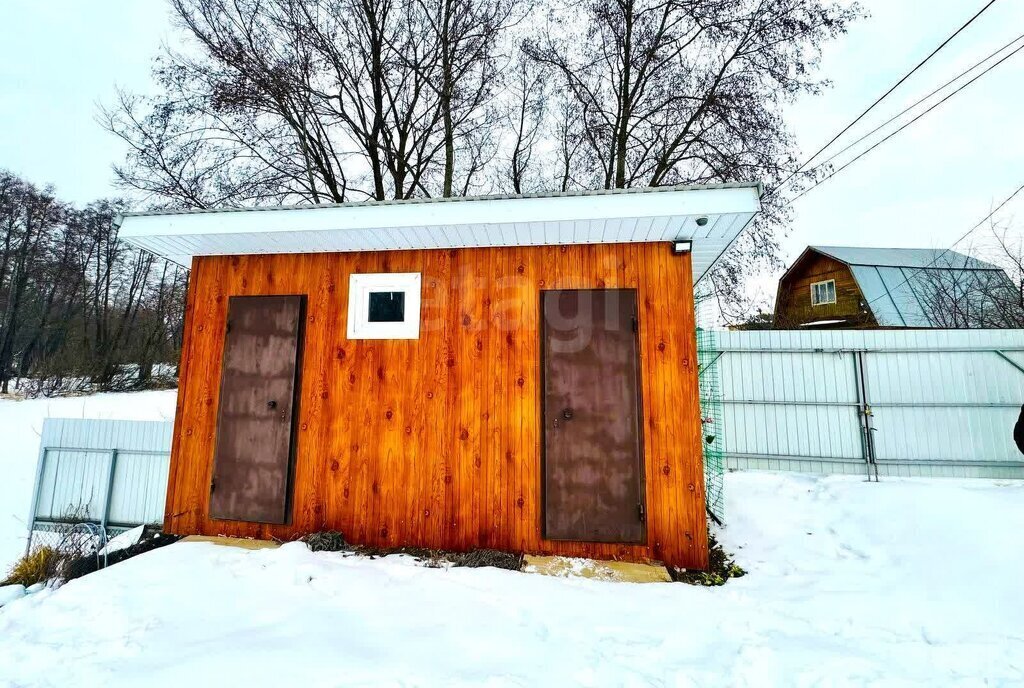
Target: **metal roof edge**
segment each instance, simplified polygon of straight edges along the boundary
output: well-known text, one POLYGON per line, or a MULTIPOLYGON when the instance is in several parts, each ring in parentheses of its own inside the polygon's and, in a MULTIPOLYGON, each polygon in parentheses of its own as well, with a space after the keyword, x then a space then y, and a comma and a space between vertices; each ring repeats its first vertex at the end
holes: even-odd
MULTIPOLYGON (((784 272, 778 281, 779 286, 787 278, 789 274, 803 259, 806 254, 810 251, 821 252, 812 246, 806 246, 802 252, 799 255, 784 272)), ((777 290, 777 296, 778 294, 778 288, 777 290)))
POLYGON ((696 289, 696 286, 707 276, 720 261, 723 256, 755 220, 757 213, 753 213, 746 223, 743 224, 732 239, 726 243, 722 250, 715 257, 699 277, 693 281, 693 288, 696 289))
POLYGON ((355 207, 426 204, 435 203, 462 203, 480 201, 598 196, 724 189, 751 188, 756 189, 759 199, 764 195, 764 186, 761 181, 754 182, 730 182, 711 184, 697 184, 650 187, 635 187, 620 189, 609 189, 545 192, 538 192, 526 194, 500 194, 473 196, 416 198, 406 199, 351 201, 339 203, 278 205, 274 206, 230 207, 203 209, 170 209, 119 213, 115 220, 119 227, 125 218, 149 216, 282 211, 300 209, 321 209, 355 207))
POLYGON ((808 245, 806 250, 811 249, 819 253, 851 267, 892 267, 905 268, 913 270, 961 270, 984 271, 1004 271, 1000 267, 989 262, 952 249, 925 249, 900 247, 896 248, 853 246, 832 246, 808 245), (937 256, 934 260, 938 260, 938 256, 949 254, 979 263, 986 267, 958 266, 948 264, 940 265, 931 264, 923 267, 908 265, 896 265, 877 263, 850 261, 841 257, 830 251, 830 249, 843 249, 893 251, 915 251, 932 250, 936 252, 937 256))

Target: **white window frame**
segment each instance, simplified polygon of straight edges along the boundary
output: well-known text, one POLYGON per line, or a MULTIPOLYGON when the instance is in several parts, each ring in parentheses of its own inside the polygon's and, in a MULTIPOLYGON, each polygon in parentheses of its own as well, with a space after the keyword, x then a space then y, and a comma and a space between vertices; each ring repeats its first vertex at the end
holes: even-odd
POLYGON ((350 275, 348 301, 347 335, 349 339, 418 339, 420 330, 422 273, 362 273, 350 275), (400 322, 368 322, 370 292, 401 292, 405 293, 404 312, 404 320, 400 322))
POLYGON ((814 282, 810 285, 812 306, 836 304, 836 295, 835 280, 832 279, 814 282), (819 286, 825 293, 825 299, 821 300, 816 298, 816 290, 819 286))

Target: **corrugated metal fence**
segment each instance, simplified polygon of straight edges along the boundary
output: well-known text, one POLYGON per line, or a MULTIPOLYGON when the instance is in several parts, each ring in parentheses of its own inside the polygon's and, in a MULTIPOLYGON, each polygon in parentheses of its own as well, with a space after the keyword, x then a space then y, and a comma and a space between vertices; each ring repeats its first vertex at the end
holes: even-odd
POLYGON ((135 421, 49 418, 44 421, 30 519, 29 548, 46 533, 59 532, 70 524, 92 523, 105 535, 139 525, 162 522, 163 518, 173 423, 160 421, 135 421))
POLYGON ((727 468, 907 476, 1024 478, 1024 458, 1013 443, 1012 430, 1024 400, 1024 330, 922 330, 918 331, 741 331, 716 333, 714 358, 720 371, 724 427, 718 430, 727 468))
MULTIPOLYGON (((723 454, 726 468, 908 476, 1024 478, 1024 458, 1012 442, 1012 429, 1024 400, 1024 330, 923 331, 714 332, 701 356, 701 369, 712 367, 720 374, 721 414, 706 414, 705 434, 723 454)), ((104 534, 163 520, 173 423, 169 422, 72 419, 48 419, 44 422, 30 523, 31 541, 73 523, 88 523, 104 534)))

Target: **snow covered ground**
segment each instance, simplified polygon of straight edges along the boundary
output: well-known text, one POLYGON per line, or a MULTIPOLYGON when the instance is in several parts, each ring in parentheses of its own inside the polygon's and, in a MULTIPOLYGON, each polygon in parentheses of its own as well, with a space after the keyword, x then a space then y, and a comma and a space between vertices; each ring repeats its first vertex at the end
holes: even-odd
POLYGON ((729 524, 720 537, 750 574, 721 588, 705 589, 676 584, 630 584, 554 578, 488 569, 427 569, 402 556, 373 560, 336 554, 312 554, 297 542, 275 550, 248 551, 200 543, 179 543, 50 590, 18 600, 0 609, 0 685, 194 685, 758 685, 1004 685, 1024 682, 1024 602, 1019 583, 1024 564, 1024 485, 979 481, 890 480, 871 485, 852 477, 818 478, 776 474, 739 473, 727 475, 729 524))
POLYGON ((28 513, 30 507, 43 419, 47 417, 132 419, 139 420, 173 420, 176 390, 148 392, 119 394, 98 394, 90 396, 26 400, 0 399, 0 579, 6 573, 11 563, 24 552, 28 513))

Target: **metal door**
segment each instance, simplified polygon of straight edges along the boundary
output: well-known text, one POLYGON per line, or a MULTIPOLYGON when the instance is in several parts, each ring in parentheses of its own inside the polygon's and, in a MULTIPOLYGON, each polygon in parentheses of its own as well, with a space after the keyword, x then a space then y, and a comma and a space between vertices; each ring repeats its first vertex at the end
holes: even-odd
POLYGON ((236 296, 229 299, 227 330, 224 348, 213 477, 211 485, 210 514, 211 518, 282 524, 287 522, 291 473, 292 439, 304 303, 305 296, 236 296))
POLYGON ((640 389, 635 289, 610 289, 606 290, 557 290, 541 292, 543 323, 542 339, 544 450, 544 534, 547 539, 601 542, 636 543, 645 542, 643 468, 639 393, 640 389))

